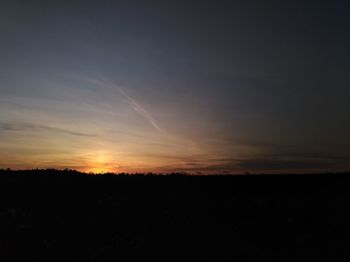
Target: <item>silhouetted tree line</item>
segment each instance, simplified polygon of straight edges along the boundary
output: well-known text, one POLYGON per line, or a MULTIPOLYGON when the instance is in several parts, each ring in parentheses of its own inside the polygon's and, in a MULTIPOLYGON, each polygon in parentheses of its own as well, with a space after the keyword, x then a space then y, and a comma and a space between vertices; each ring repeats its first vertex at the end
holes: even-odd
MULTIPOLYGON (((15 174, 18 175, 60 175, 64 176, 68 175, 83 176, 89 175, 102 176, 193 176, 200 177, 204 176, 207 177, 218 176, 222 177, 241 176, 272 176, 295 176, 295 174, 288 174, 283 173, 279 174, 257 173, 256 174, 247 172, 243 174, 234 174, 226 173, 206 174, 198 173, 194 174, 185 172, 157 173, 151 172, 142 173, 144 172, 130 173, 123 172, 117 173, 108 172, 100 174, 81 172, 74 169, 56 169, 52 168, 46 169, 27 169, 21 170, 6 168, 0 168, 0 175, 11 175, 15 174)), ((344 171, 345 172, 334 173, 328 172, 317 174, 312 174, 312 176, 345 176, 349 174, 348 172, 344 171)), ((310 176, 310 174, 297 174, 300 176, 310 176)))
POLYGON ((349 174, 327 174, 303 176, 187 176, 180 174, 165 176, 154 174, 139 174, 132 176, 127 174, 92 176, 72 170, 33 170, 19 171, 2 169, 0 175, 0 261, 143 261, 147 260, 180 261, 314 261, 350 261, 350 257, 346 233, 350 226, 349 214, 350 200, 348 188, 349 174))
POLYGON ((8 168, 4 169, 0 169, 0 175, 14 175, 12 174, 19 175, 54 175, 59 176, 57 175, 64 176, 68 175, 83 176, 89 175, 102 176, 130 176, 128 175, 137 176, 165 176, 163 175, 172 176, 184 176, 191 175, 185 172, 176 172, 164 174, 160 173, 149 172, 145 173, 140 172, 134 173, 124 173, 126 172, 116 173, 108 172, 100 174, 96 174, 92 172, 88 173, 84 172, 82 172, 72 169, 55 169, 51 168, 47 169, 32 169, 16 170, 8 168))

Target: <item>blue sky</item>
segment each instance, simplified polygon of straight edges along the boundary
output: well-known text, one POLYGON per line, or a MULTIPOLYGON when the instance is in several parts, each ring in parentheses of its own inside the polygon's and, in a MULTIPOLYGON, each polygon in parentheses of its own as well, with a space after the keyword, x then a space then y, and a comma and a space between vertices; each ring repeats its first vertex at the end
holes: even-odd
POLYGON ((348 169, 350 153, 349 91, 350 31, 349 4, 345 1, 303 1, 262 3, 258 1, 147 1, 52 1, 48 3, 37 1, 2 1, 0 5, 0 144, 0 166, 15 168, 49 167, 72 168, 87 171, 131 171, 254 172, 313 172, 321 170, 336 171, 348 169))

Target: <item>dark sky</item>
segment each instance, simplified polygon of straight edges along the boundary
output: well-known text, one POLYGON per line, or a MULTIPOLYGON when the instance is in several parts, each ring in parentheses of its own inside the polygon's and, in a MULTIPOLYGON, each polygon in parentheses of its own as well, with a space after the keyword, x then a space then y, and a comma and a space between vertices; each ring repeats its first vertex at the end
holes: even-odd
POLYGON ((30 1, 2 0, 0 7, 0 167, 24 168, 41 167, 74 168, 87 171, 156 171, 231 172, 299 172, 340 171, 350 168, 350 2, 345 0, 321 1, 68 1, 30 1))

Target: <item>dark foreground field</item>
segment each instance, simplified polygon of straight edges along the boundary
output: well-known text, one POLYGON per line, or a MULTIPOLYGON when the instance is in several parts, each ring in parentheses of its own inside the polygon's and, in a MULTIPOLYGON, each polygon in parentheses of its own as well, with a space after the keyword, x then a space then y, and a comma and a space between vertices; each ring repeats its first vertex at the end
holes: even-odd
POLYGON ((156 260, 171 261, 350 261, 349 231, 350 221, 349 213, 350 205, 349 183, 350 179, 349 174, 332 174, 300 176, 225 176, 191 177, 178 175, 166 176, 90 176, 68 171, 48 171, 22 172, 0 171, 0 261, 152 261, 156 260))

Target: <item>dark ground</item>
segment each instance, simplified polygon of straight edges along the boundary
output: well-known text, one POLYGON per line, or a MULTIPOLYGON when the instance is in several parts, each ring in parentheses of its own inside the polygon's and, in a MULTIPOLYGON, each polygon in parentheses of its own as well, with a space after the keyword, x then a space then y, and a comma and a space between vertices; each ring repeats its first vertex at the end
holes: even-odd
POLYGON ((191 177, 178 175, 166 176, 89 176, 70 171, 41 170, 29 172, 0 171, 0 261, 152 261, 156 260, 171 261, 350 261, 349 229, 350 223, 350 195, 349 190, 350 174, 333 174, 293 176, 227 176, 191 177))

